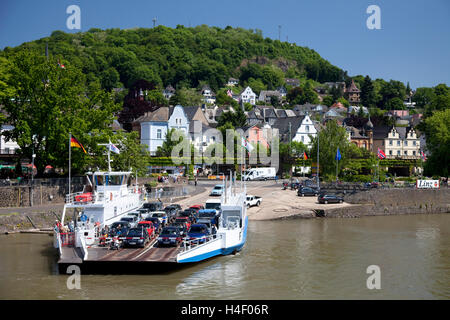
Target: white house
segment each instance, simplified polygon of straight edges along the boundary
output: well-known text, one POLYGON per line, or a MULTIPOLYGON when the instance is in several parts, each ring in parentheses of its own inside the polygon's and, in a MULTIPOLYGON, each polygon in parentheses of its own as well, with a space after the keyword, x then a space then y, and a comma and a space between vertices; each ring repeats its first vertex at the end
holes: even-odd
POLYGON ((3 154, 12 154, 16 153, 17 150, 21 148, 19 146, 16 142, 12 140, 6 141, 4 134, 5 131, 8 131, 14 129, 14 127, 10 125, 2 125, 1 127, 0 140, 0 153, 3 154))
POLYGON ((214 105, 216 101, 216 96, 214 92, 212 91, 210 87, 205 85, 205 86, 202 87, 201 93, 203 96, 203 100, 205 103, 214 105))
POLYGON ((168 85, 163 91, 163 95, 167 100, 171 100, 169 99, 175 94, 176 90, 170 85, 168 85))
POLYGON ((256 101, 256 95, 248 85, 240 94, 239 98, 242 103, 249 103, 253 105, 255 105, 256 101))
POLYGON ((228 80, 227 86, 235 86, 239 84, 239 80, 234 78, 231 78, 231 76, 228 80))
POLYGON ((135 121, 133 126, 136 130, 140 130, 140 134, 141 144, 147 145, 147 149, 151 155, 156 155, 157 148, 163 145, 168 131, 174 128, 180 130, 188 137, 189 135, 189 120, 186 115, 184 108, 180 105, 173 107, 162 107, 153 112, 146 113, 135 121))
POLYGON ((392 127, 388 135, 384 140, 384 145, 385 153, 387 158, 417 159, 421 158, 420 157, 420 150, 421 144, 420 139, 413 128, 401 127, 392 127))
POLYGON ((310 118, 309 115, 305 115, 302 121, 295 134, 295 137, 293 134, 293 141, 301 142, 306 145, 309 149, 311 146, 311 137, 309 136, 315 137, 317 134, 317 130, 313 122, 310 118))

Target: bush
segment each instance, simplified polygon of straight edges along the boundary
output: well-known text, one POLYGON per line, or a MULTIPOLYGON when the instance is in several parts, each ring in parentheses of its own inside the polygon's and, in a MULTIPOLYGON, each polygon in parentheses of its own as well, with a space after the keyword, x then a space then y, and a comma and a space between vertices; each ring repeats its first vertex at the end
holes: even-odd
POLYGON ((344 176, 343 180, 347 182, 362 182, 364 183, 373 181, 373 176, 371 175, 346 175, 348 176, 344 176))

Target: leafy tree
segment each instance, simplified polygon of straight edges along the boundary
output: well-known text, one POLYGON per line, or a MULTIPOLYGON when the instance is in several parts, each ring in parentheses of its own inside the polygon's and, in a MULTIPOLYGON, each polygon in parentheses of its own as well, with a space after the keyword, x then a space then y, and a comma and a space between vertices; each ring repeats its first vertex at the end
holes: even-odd
POLYGON ((324 104, 329 107, 332 105, 333 105, 334 101, 332 96, 325 96, 323 99, 323 104, 324 104))
POLYGON ((175 94, 170 98, 169 103, 171 105, 175 105, 179 104, 185 106, 197 106, 201 105, 202 101, 202 96, 199 92, 192 88, 190 89, 185 88, 181 88, 177 90, 176 90, 175 94))
MULTIPOLYGON (((6 82, 8 87, 14 88, 13 92, 8 93, 0 100, 7 115, 5 121, 15 128, 5 133, 6 139, 12 139, 17 142, 20 148, 18 160, 26 158, 31 159, 32 152, 36 153, 35 164, 39 175, 43 174, 46 165, 50 164, 55 167, 68 168, 68 140, 70 131, 82 143, 88 151, 95 146, 95 132, 103 134, 111 132, 110 125, 113 119, 113 115, 120 107, 114 103, 112 95, 101 90, 94 86, 89 88, 86 84, 86 78, 78 69, 67 63, 64 68, 59 67, 56 59, 52 57, 48 59, 30 50, 22 50, 10 57, 9 77, 6 82)), ((84 169, 89 156, 75 149, 72 153, 72 168, 75 173, 84 169)))
MULTIPOLYGON (((347 137, 347 133, 345 129, 337 124, 335 120, 333 120, 328 122, 325 128, 319 132, 319 140, 320 173, 323 175, 335 175, 336 171, 336 162, 335 158, 338 147, 343 158, 339 162, 339 170, 342 171, 342 170, 350 160, 351 151, 351 147, 347 137)), ((317 156, 318 140, 317 136, 312 138, 312 147, 310 151, 311 157, 317 163, 317 156)))
POLYGON ((175 147, 179 151, 177 155, 182 158, 183 154, 183 151, 190 152, 192 151, 191 144, 190 146, 189 138, 180 130, 173 128, 167 132, 166 137, 162 145, 156 149, 156 156, 161 157, 171 157, 175 147))
POLYGON ((375 94, 375 89, 369 76, 366 76, 363 81, 361 85, 361 103, 368 108, 374 107, 376 105, 375 94))
POLYGON ((443 110, 434 112, 432 116, 428 117, 425 121, 425 131, 427 143, 427 149, 432 153, 425 163, 426 174, 433 175, 448 176, 450 172, 450 108, 443 110))
POLYGON ((431 104, 432 100, 434 99, 435 95, 433 88, 423 87, 419 88, 418 87, 412 98, 412 101, 416 103, 416 107, 420 108, 424 108, 430 104, 431 104))

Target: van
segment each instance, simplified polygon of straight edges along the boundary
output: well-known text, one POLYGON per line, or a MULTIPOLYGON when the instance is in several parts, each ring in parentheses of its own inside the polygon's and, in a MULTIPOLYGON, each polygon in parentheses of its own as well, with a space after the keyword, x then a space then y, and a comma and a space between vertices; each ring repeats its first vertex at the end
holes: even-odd
POLYGON ((216 210, 216 214, 219 214, 221 211, 221 200, 219 199, 208 199, 205 204, 205 209, 212 209, 216 210))
POLYGON ((273 167, 262 167, 260 168, 255 168, 249 169, 244 172, 243 178, 245 181, 258 180, 263 180, 276 179, 276 169, 273 167))

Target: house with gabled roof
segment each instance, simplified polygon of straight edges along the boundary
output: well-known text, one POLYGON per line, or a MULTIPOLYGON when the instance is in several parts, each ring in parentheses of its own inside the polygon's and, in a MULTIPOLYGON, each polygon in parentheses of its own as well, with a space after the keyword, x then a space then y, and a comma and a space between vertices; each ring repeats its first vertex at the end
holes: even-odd
POLYGON ((177 105, 174 107, 162 107, 152 112, 148 112, 134 121, 133 124, 133 130, 138 131, 140 135, 141 144, 147 145, 147 149, 151 155, 155 155, 158 148, 162 145, 166 138, 167 132, 172 129, 177 129, 184 133, 188 138, 189 134, 189 120, 182 105, 177 105))
POLYGON ((253 91, 248 85, 244 90, 242 90, 239 96, 239 101, 242 103, 250 103, 251 105, 255 105, 256 103, 256 95, 253 91))

